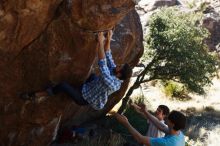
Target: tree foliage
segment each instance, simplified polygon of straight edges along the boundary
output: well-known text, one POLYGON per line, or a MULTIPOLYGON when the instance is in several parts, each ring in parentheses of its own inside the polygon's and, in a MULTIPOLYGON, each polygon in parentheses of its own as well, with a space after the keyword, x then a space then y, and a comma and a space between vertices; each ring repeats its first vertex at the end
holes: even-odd
POLYGON ((201 27, 200 23, 202 15, 191 12, 183 12, 175 8, 162 8, 158 13, 153 14, 149 23, 149 33, 146 37, 146 50, 147 55, 154 63, 150 65, 149 69, 146 73, 151 81, 153 79, 169 80, 173 80, 182 83, 191 91, 202 94, 204 91, 203 87, 211 83, 211 78, 215 75, 218 62, 215 56, 213 55, 214 53, 209 52, 204 40, 208 37, 209 33, 205 28, 201 27))
POLYGON ((139 87, 141 83, 147 82, 153 80, 159 79, 165 81, 171 80, 183 84, 186 89, 193 92, 201 94, 205 94, 204 87, 209 84, 210 84, 212 79, 215 75, 218 67, 218 61, 216 56, 214 52, 209 52, 208 48, 204 41, 209 35, 208 31, 199 24, 202 19, 202 15, 197 13, 191 12, 185 12, 181 11, 176 8, 163 8, 160 10, 153 14, 149 22, 149 31, 146 37, 145 54, 146 59, 148 63, 147 64, 142 72, 138 75, 136 80, 130 88, 124 98, 119 113, 123 112, 129 100, 130 95, 132 94, 133 90, 139 87))

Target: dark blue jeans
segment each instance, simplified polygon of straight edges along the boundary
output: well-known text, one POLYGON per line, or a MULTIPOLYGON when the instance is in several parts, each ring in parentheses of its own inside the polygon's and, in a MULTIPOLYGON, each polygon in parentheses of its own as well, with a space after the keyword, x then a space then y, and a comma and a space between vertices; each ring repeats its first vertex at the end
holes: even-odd
POLYGON ((53 87, 48 88, 47 91, 50 96, 55 95, 53 94, 63 93, 67 94, 69 96, 79 105, 88 105, 88 102, 83 98, 82 93, 82 88, 76 88, 70 85, 70 84, 66 82, 62 82, 58 84, 53 87))

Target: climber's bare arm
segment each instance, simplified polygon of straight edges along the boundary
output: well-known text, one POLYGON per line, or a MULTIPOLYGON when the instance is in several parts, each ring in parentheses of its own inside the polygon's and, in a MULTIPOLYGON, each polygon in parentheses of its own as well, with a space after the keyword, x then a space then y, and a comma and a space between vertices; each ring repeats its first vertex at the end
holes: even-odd
POLYGON ((104 45, 105 52, 108 51, 110 51, 110 43, 112 38, 113 32, 114 31, 110 30, 107 32, 107 36, 105 46, 104 45))
POLYGON ((103 33, 104 32, 99 32, 98 35, 98 44, 99 42, 98 56, 99 60, 104 59, 105 59, 104 45, 104 41, 105 39, 103 33))

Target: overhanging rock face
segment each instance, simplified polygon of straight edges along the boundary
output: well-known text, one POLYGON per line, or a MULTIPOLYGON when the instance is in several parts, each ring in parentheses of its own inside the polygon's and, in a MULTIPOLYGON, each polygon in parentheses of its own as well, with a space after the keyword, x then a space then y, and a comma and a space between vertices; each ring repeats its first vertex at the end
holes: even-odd
POLYGON ((123 97, 128 85, 128 81, 124 82, 120 90, 112 95, 104 109, 100 111, 96 111, 88 106, 78 106, 69 98, 62 94, 49 98, 45 101, 39 104, 32 102, 25 102, 18 97, 19 93, 26 91, 34 91, 39 90, 46 86, 49 81, 59 82, 65 80, 76 86, 84 82, 92 71, 97 71, 97 53, 95 49, 97 42, 95 32, 109 29, 115 26, 115 29, 111 46, 114 60, 115 59, 116 64, 122 64, 126 62, 133 66, 137 64, 143 52, 142 35, 142 30, 138 15, 134 9, 134 2, 131 0, 106 1, 100 0, 68 0, 64 1, 60 0, 50 0, 38 1, 32 0, 6 1, 4 0, 0 2, 0 83, 0 139, 1 145, 17 145, 40 146, 49 145, 53 138, 54 130, 60 119, 60 123, 61 127, 73 124, 77 124, 97 118, 103 115, 115 105, 123 97))

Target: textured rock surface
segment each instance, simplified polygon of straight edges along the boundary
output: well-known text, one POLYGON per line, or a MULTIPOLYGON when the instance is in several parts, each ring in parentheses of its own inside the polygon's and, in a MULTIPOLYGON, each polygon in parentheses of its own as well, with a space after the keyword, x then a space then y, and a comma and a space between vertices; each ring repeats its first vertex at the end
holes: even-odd
POLYGON ((144 32, 144 34, 147 34, 148 30, 148 22, 151 15, 155 12, 157 8, 165 6, 177 6, 178 4, 178 8, 184 11, 201 11, 201 7, 205 2, 207 6, 207 7, 204 11, 204 15, 203 26, 209 30, 210 34, 210 38, 206 40, 207 45, 208 45, 210 50, 217 50, 219 53, 220 51, 220 1, 218 0, 155 0, 149 1, 141 0, 136 7, 136 9, 140 17, 142 25, 144 32), (189 7, 191 6, 192 8, 189 7))
POLYGON ((219 53, 220 49, 220 2, 212 2, 207 8, 204 13, 205 13, 205 17, 203 21, 203 26, 207 28, 211 34, 209 40, 208 38, 207 43, 210 49, 213 50, 217 50, 219 53))
POLYGON ((59 95, 51 97, 44 102, 40 104, 29 102, 25 102, 18 97, 20 92, 32 90, 39 90, 46 86, 50 80, 56 82, 67 80, 74 85, 80 85, 89 75, 93 70, 97 71, 96 60, 96 56, 97 52, 95 51, 96 39, 94 32, 111 28, 116 25, 115 34, 113 35, 112 48, 113 56, 117 64, 121 64, 127 62, 134 66, 138 61, 143 52, 141 25, 137 13, 133 10, 134 4, 132 0, 105 1, 99 0, 93 0, 89 1, 81 0, 49 0, 40 1, 30 0, 22 0, 18 1, 10 0, 6 1, 0 1, 0 81, 0 141, 2 145, 16 145, 41 146, 48 145, 52 139, 54 130, 60 119, 61 126, 69 126, 72 124, 77 124, 102 116, 115 105, 122 97, 128 85, 128 81, 124 82, 120 90, 112 95, 105 108, 101 111, 95 111, 88 106, 84 107, 77 106, 73 101, 64 95, 59 95))
POLYGON ((220 14, 220 1, 218 0, 178 0, 182 5, 184 7, 189 7, 189 5, 193 6, 193 8, 192 10, 196 11, 201 10, 201 6, 203 5, 203 8, 205 3, 207 7, 205 8, 203 12, 205 17, 204 18, 203 22, 203 26, 207 28, 211 34, 209 39, 206 40, 207 44, 212 51, 215 50, 220 51, 220 14))
POLYGON ((136 9, 140 17, 142 26, 144 30, 144 34, 147 34, 147 29, 148 29, 147 27, 149 19, 152 14, 153 13, 154 13, 156 9, 161 7, 168 6, 166 7, 173 6, 174 6, 178 4, 178 1, 176 0, 150 0, 152 1, 141 0, 138 4, 137 6, 136 4, 136 9))

